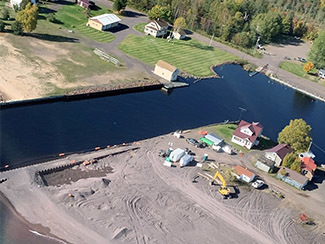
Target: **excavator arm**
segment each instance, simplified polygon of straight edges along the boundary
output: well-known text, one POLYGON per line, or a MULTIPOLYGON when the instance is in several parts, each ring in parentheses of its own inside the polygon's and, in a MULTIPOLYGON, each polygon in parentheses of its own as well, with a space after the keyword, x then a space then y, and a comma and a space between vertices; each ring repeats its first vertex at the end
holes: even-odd
POLYGON ((226 197, 229 196, 230 190, 227 188, 226 183, 226 182, 223 177, 219 172, 220 171, 216 171, 216 172, 213 178, 212 179, 211 184, 212 186, 217 177, 221 181, 222 185, 220 189, 219 188, 219 192, 222 196, 226 197))

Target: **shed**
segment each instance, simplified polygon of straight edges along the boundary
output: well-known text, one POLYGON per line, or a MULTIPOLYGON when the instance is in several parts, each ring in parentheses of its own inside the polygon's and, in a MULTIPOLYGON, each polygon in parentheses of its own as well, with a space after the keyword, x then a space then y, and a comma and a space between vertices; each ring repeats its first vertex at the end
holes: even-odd
POLYGON ((82 7, 88 9, 90 5, 90 4, 89 0, 77 0, 77 4, 82 7))
POLYGON ((86 25, 98 30, 107 30, 111 28, 116 27, 121 20, 122 19, 118 18, 115 14, 104 14, 102 15, 96 16, 88 19, 88 23, 86 25))
POLYGON ((249 183, 250 182, 254 180, 255 176, 256 175, 247 169, 242 167, 243 166, 238 165, 237 164, 234 168, 237 173, 238 174, 240 179, 244 181, 249 183))
POLYGON ((173 151, 171 153, 169 157, 171 161, 176 162, 180 160, 185 154, 185 150, 181 149, 182 148, 178 148, 173 151))
POLYGON ((187 166, 189 163, 193 161, 193 156, 189 155, 190 154, 185 154, 180 160, 180 164, 181 168, 183 166, 187 166))
POLYGON ((259 158, 255 164, 256 167, 261 170, 268 173, 269 172, 274 168, 275 162, 269 159, 262 155, 260 158, 259 156, 259 158))
POLYGON ((290 169, 283 166, 279 171, 276 177, 287 183, 299 189, 303 189, 307 184, 309 180, 308 178, 295 171, 290 169))
POLYGON ((222 141, 223 143, 223 139, 222 139, 216 135, 211 133, 210 133, 206 135, 205 134, 205 138, 213 142, 215 146, 216 145, 217 146, 218 144, 219 146, 222 141))
POLYGON ((159 76, 169 81, 173 81, 177 80, 178 74, 178 69, 174 66, 164 61, 160 60, 156 63, 154 71, 154 73, 159 76))
POLYGON ((184 30, 180 29, 181 30, 177 30, 173 31, 173 35, 175 39, 182 40, 186 38, 186 34, 184 30))

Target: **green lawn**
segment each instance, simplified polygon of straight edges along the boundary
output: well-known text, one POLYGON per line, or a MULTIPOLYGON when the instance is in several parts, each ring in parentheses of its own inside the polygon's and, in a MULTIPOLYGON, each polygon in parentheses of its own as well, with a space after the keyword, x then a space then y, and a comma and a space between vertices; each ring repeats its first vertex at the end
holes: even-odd
POLYGON ((138 24, 133 27, 136 31, 137 31, 141 33, 144 33, 144 28, 147 23, 140 23, 138 24))
MULTIPOLYGON (((288 61, 284 61, 280 63, 280 68, 281 68, 300 77, 310 80, 314 82, 318 82, 318 78, 315 76, 308 74, 303 70, 304 64, 300 64, 293 62, 288 61)), ((317 71, 318 70, 314 69, 310 72, 316 75, 317 71)))
POLYGON ((230 145, 234 148, 235 148, 239 151, 241 151, 245 153, 249 152, 249 150, 236 144, 232 142, 231 141, 232 135, 235 130, 237 127, 237 125, 235 124, 221 124, 217 125, 213 125, 201 128, 200 129, 204 131, 208 131, 209 133, 213 133, 224 139, 224 141, 230 145))
MULTIPOLYGON (((85 9, 77 5, 68 5, 61 8, 55 15, 57 20, 61 22, 67 29, 71 29, 76 31, 81 34, 89 38, 99 42, 110 42, 114 40, 114 35, 108 32, 99 31, 90 27, 86 27, 87 19, 85 9)), ((97 10, 93 10, 90 12, 90 16, 95 16, 100 15, 106 13, 111 13, 111 11, 102 7, 101 9, 97 10)))
POLYGON ((156 38, 149 36, 141 36, 129 35, 120 44, 118 48, 127 54, 136 58, 143 62, 153 66, 159 60, 163 60, 177 67, 182 70, 197 76, 201 76, 202 77, 211 75, 214 73, 209 69, 213 65, 219 64, 230 61, 238 60, 238 58, 221 50, 211 47, 193 39, 187 41, 174 39, 172 42, 168 43, 166 39, 156 38))

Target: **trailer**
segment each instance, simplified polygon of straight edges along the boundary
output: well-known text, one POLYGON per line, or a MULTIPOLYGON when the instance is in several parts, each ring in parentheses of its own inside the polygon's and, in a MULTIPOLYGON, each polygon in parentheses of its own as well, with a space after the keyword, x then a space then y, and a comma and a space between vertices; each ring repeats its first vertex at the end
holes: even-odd
POLYGON ((214 134, 210 133, 209 133, 204 137, 207 139, 213 142, 216 146, 220 145, 223 141, 223 139, 214 134))
POLYGON ((180 166, 182 167, 186 166, 191 162, 193 161, 193 156, 189 155, 190 154, 185 154, 180 160, 180 166))
POLYGON ((175 150, 171 152, 169 157, 171 161, 176 162, 180 160, 185 154, 185 150, 181 149, 182 148, 179 148, 175 149, 175 150))

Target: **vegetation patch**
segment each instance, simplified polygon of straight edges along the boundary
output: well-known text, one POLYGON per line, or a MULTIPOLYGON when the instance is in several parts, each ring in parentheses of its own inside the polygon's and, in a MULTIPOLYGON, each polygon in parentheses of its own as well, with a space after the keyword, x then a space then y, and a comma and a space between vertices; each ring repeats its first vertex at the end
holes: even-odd
POLYGON ((224 63, 226 62, 238 60, 236 56, 210 46, 204 44, 194 39, 188 40, 174 40, 169 42, 165 39, 148 36, 142 36, 128 35, 127 38, 120 43, 119 48, 121 50, 127 54, 136 58, 147 64, 154 66, 158 60, 163 60, 175 66, 180 69, 193 75, 202 77, 212 75, 214 74, 210 69, 211 66, 224 63))
MULTIPOLYGON (((77 5, 68 5, 63 7, 56 13, 55 17, 62 25, 68 29, 75 30, 79 33, 89 38, 99 42, 110 42, 114 40, 114 35, 108 32, 100 31, 90 27, 86 26, 88 20, 87 16, 87 11, 84 9, 77 5)), ((92 10, 88 13, 90 17, 91 17, 107 13, 111 13, 111 11, 107 9, 103 8, 99 8, 98 10, 92 10)))
POLYGON ((140 23, 136 25, 133 27, 136 31, 137 31, 141 33, 145 33, 144 32, 145 25, 148 23, 140 23))
POLYGON ((100 75, 104 73, 112 71, 117 69, 116 66, 111 63, 101 59, 95 54, 94 54, 92 49, 90 48, 79 45, 77 45, 70 50, 69 60, 66 57, 55 61, 53 63, 61 74, 64 76, 67 82, 73 82, 95 75, 100 75))
POLYGON ((303 68, 304 66, 303 64, 299 64, 294 62, 286 61, 284 61, 280 63, 280 68, 285 70, 296 75, 305 79, 307 79, 314 82, 318 82, 318 77, 316 77, 317 69, 314 69, 309 72, 309 74, 305 72, 303 68))

